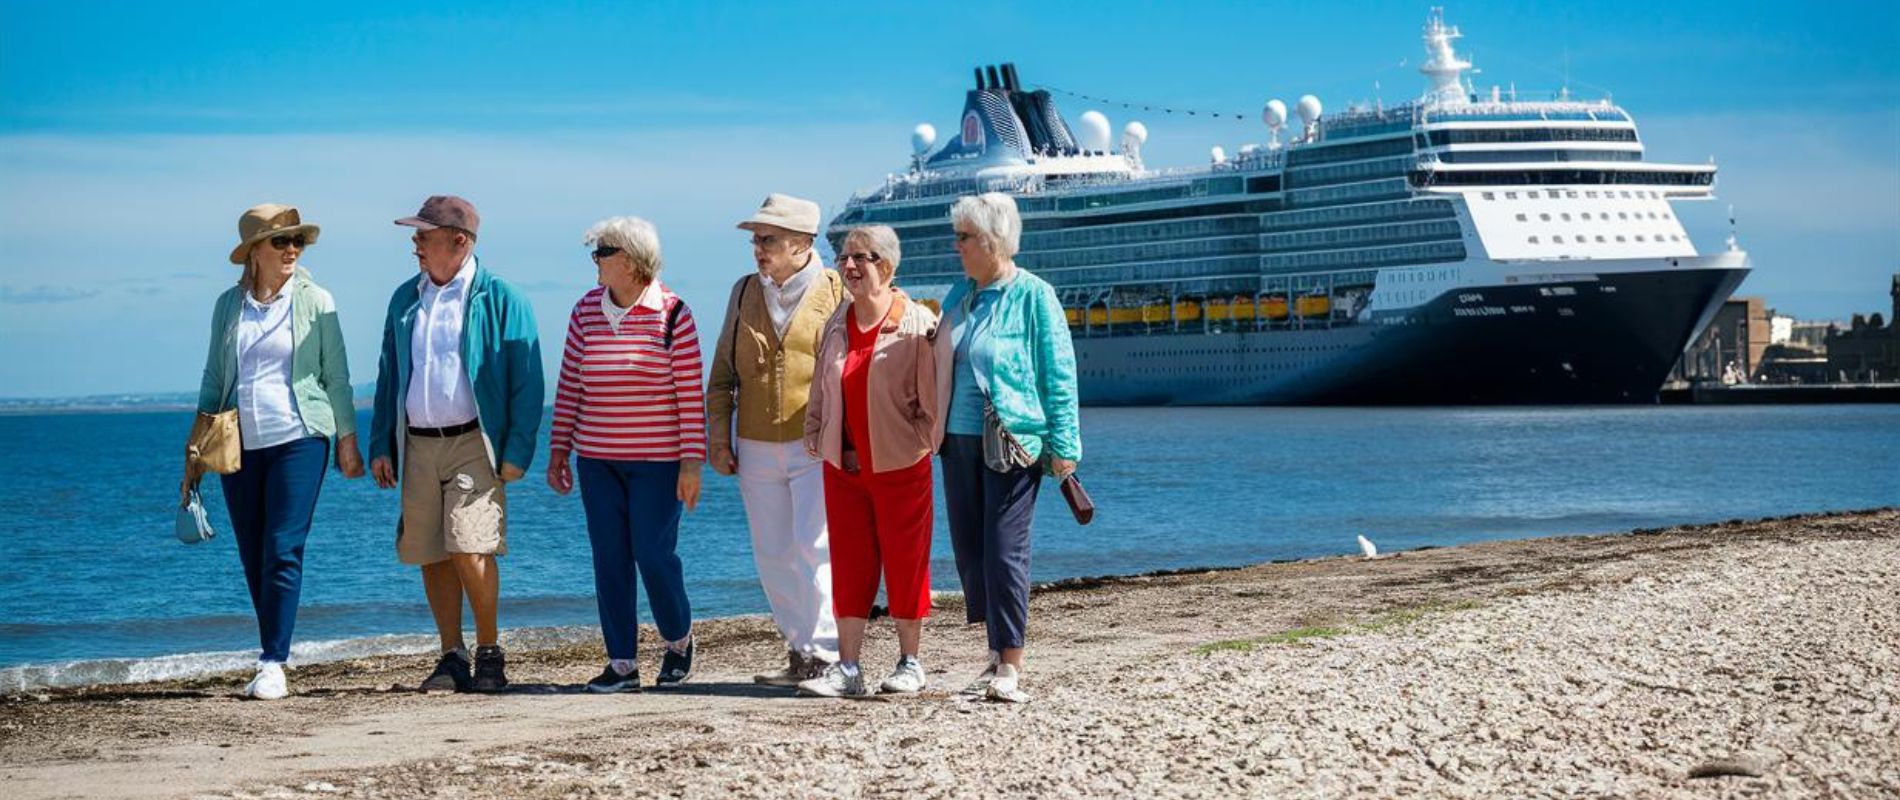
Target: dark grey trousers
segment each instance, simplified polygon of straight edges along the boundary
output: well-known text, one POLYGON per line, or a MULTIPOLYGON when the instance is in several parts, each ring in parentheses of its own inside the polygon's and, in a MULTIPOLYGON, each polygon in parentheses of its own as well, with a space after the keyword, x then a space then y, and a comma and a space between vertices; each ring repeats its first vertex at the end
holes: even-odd
POLYGON ((1023 647, 1028 614, 1031 523, 1042 475, 1040 464, 1002 474, 991 470, 984 463, 981 436, 946 435, 940 451, 948 522, 955 560, 965 596, 967 622, 985 622, 991 651, 1023 647))

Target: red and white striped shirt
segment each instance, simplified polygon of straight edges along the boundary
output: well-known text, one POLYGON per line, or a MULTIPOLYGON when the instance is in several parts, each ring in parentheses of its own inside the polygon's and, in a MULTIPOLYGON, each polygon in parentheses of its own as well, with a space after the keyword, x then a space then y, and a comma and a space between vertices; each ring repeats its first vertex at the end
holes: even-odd
POLYGON ((677 296, 655 280, 616 325, 603 310, 604 286, 584 294, 571 313, 557 387, 551 436, 552 458, 564 459, 569 451, 595 459, 656 461, 705 460, 706 450, 701 349, 692 313, 677 296), (670 353, 664 347, 664 324, 669 310, 680 304, 670 353))

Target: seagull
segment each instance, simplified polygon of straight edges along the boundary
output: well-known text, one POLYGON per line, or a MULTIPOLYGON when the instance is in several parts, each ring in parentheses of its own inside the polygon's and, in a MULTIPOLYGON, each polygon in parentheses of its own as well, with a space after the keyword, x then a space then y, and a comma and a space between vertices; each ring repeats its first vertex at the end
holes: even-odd
POLYGON ((1363 535, 1357 535, 1358 544, 1365 558, 1370 559, 1374 559, 1378 558, 1378 551, 1376 546, 1373 542, 1363 535))

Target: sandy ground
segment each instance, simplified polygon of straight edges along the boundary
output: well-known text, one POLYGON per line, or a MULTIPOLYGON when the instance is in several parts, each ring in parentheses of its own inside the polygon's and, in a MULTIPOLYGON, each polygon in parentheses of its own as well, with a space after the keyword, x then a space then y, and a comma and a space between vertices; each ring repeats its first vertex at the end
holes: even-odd
MULTIPOLYGON (((924 656, 934 686, 921 697, 876 701, 804 700, 749 684, 749 675, 781 657, 767 621, 751 617, 703 623, 696 681, 683 689, 604 697, 577 692, 601 664, 595 646, 511 654, 515 691, 502 696, 423 696, 408 690, 432 665, 424 656, 389 657, 297 668, 292 699, 270 704, 235 698, 246 676, 53 692, 0 699, 0 797, 798 797, 1337 796, 1900 797, 1900 511, 1887 510, 1608 535, 1489 543, 1367 559, 1339 558, 1222 571, 1066 582, 1039 590, 1033 604, 1027 706, 962 701, 951 695, 982 666, 982 630, 961 625, 961 608, 941 606, 927 627, 924 656)), ((865 662, 879 676, 896 657, 892 629, 876 622, 865 662)))

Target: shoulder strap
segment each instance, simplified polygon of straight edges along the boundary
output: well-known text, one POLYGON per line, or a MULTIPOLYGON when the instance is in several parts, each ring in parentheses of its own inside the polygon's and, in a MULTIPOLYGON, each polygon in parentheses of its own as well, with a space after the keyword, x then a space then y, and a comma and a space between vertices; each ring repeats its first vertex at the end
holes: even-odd
POLYGON ((678 319, 684 304, 682 299, 675 297, 673 304, 667 311, 664 322, 663 337, 663 350, 672 351, 678 319))
POLYGON ((733 321, 728 338, 728 362, 737 375, 738 363, 736 359, 736 350, 738 342, 738 328, 743 317, 744 307, 744 300, 749 286, 748 282, 756 278, 756 272, 741 279, 737 293, 736 302, 737 307, 732 316, 733 321))

